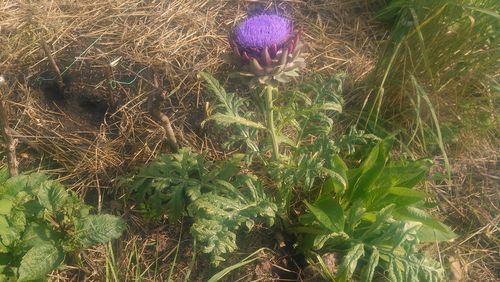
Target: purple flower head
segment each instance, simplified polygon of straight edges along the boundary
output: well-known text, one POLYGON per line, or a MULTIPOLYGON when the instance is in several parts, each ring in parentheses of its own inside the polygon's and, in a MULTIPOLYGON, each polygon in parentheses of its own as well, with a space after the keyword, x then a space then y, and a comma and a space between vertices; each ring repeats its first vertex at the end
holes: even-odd
POLYGON ((263 13, 258 13, 249 16, 245 19, 233 30, 230 41, 234 53, 242 64, 242 75, 258 77, 261 82, 266 83, 270 81, 288 81, 290 77, 297 76, 297 70, 305 66, 303 58, 300 55, 301 45, 300 43, 301 31, 296 32, 292 21, 283 16, 275 14, 263 13))
POLYGON ((241 49, 262 49, 266 47, 270 48, 273 46, 282 46, 293 34, 293 25, 290 20, 278 15, 262 14, 260 15, 252 16, 243 21, 236 29, 234 33, 234 40, 236 44, 238 44, 241 49))

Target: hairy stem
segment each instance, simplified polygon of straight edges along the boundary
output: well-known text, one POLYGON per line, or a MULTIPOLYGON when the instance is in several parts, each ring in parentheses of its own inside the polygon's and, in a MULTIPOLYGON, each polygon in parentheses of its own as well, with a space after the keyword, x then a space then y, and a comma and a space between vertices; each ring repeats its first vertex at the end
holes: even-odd
POLYGON ((267 128, 270 134, 271 139, 272 143, 273 153, 273 159, 276 161, 280 159, 280 156, 278 142, 274 125, 273 101, 273 86, 269 85, 267 85, 265 89, 266 93, 266 110, 267 128))

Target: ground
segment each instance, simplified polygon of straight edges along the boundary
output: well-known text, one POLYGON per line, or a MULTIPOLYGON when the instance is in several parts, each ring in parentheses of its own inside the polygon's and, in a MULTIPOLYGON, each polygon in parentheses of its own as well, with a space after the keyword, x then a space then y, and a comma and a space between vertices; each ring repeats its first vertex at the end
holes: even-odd
MULTIPOLYGON (((196 75, 201 70, 210 72, 221 78, 235 70, 227 61, 228 49, 227 33, 255 2, 267 5, 274 1, 239 1, 183 0, 161 1, 73 1, 59 0, 38 2, 5 0, 0 5, 0 70, 7 80, 13 128, 21 142, 19 149, 21 168, 34 169, 41 167, 97 207, 123 216, 129 221, 129 229, 124 238, 115 243, 82 252, 79 256, 68 259, 68 267, 51 275, 52 281, 103 281, 114 269, 127 279, 141 277, 146 281, 165 281, 171 271, 175 281, 181 280, 189 270, 193 281, 204 281, 214 272, 203 255, 192 261, 193 247, 189 232, 189 222, 147 221, 126 200, 123 188, 118 185, 117 177, 125 175, 168 149, 165 130, 151 114, 150 98, 157 94, 162 98, 160 108, 170 119, 179 143, 208 152, 212 158, 222 158, 225 153, 220 148, 216 133, 200 126, 206 105, 211 99, 196 75), (42 40, 46 41, 65 78, 65 91, 59 90, 46 55, 38 43, 42 40)), ((498 281, 500 274, 498 234, 498 215, 499 183, 496 144, 485 144, 474 152, 458 152, 452 157, 453 185, 437 181, 428 188, 438 195, 439 203, 436 213, 461 236, 453 242, 438 247, 439 257, 455 277, 473 281, 498 281)), ((361 89, 373 67, 388 29, 373 19, 373 7, 366 1, 318 0, 314 1, 284 0, 277 6, 282 12, 294 18, 303 31, 308 55, 304 77, 316 73, 348 73, 347 93, 361 89)), ((257 249, 251 242, 259 242, 275 251, 264 253, 262 259, 245 267, 226 281, 245 281, 258 278, 268 281, 279 278, 296 280, 304 265, 297 265, 298 258, 292 258, 268 230, 260 229, 253 235, 243 235, 239 243, 240 249, 224 266, 237 262, 257 249)))

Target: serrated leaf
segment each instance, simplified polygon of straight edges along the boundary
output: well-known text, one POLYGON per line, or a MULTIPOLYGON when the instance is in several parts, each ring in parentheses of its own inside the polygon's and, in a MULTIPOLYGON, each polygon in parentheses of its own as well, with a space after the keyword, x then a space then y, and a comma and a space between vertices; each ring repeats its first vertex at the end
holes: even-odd
POLYGON ((202 78, 207 82, 209 87, 212 92, 216 95, 220 102, 226 102, 227 96, 227 94, 225 90, 215 78, 210 74, 206 72, 201 72, 197 75, 202 78))
POLYGON ((28 176, 26 175, 21 175, 7 179, 3 185, 0 185, 0 195, 5 194, 3 195, 7 195, 11 197, 15 197, 19 191, 21 191, 25 188, 28 181, 28 176))
POLYGON ((345 255, 339 268, 339 271, 337 275, 340 281, 345 281, 350 280, 357 266, 358 262, 358 261, 364 254, 364 244, 360 243, 355 245, 349 249, 348 253, 345 255))
POLYGON ((202 122, 202 127, 207 121, 212 120, 224 124, 236 124, 240 125, 257 129, 266 129, 266 127, 260 123, 249 120, 239 116, 228 115, 228 114, 217 113, 211 116, 210 116, 202 122))
POLYGON ((84 248, 92 246, 98 244, 106 243, 113 239, 119 238, 125 229, 126 227, 124 220, 118 217, 105 214, 107 215, 91 215, 83 219, 82 229, 78 235, 79 242, 84 248))
POLYGON ((278 145, 279 144, 283 143, 288 145, 292 147, 296 147, 296 145, 294 141, 287 136, 285 135, 279 135, 277 138, 278 145))
POLYGON ((219 179, 229 181, 229 179, 236 175, 239 171, 240 170, 241 162, 245 156, 244 154, 233 154, 229 159, 229 160, 222 162, 222 165, 220 171, 219 171, 217 176, 219 179))
POLYGON ((367 263, 364 267, 361 273, 361 276, 360 281, 365 282, 369 282, 373 280, 373 276, 375 272, 375 270, 378 265, 379 259, 379 252, 377 248, 373 246, 372 252, 369 259, 367 263))
POLYGON ((31 281, 44 278, 48 274, 56 268, 61 264, 64 258, 64 254, 61 248, 55 246, 51 244, 44 244, 42 245, 38 245, 30 249, 23 257, 20 264, 18 272, 19 272, 19 277, 18 281, 31 281))
POLYGON ((181 187, 172 187, 173 191, 172 192, 169 196, 170 198, 166 206, 168 212, 169 220, 174 221, 181 218, 185 211, 186 202, 184 193, 184 189, 181 187))
POLYGON ((291 94, 290 100, 291 99, 295 99, 299 100, 299 99, 304 102, 304 104, 308 106, 312 104, 312 101, 307 94, 300 91, 293 91, 291 94))

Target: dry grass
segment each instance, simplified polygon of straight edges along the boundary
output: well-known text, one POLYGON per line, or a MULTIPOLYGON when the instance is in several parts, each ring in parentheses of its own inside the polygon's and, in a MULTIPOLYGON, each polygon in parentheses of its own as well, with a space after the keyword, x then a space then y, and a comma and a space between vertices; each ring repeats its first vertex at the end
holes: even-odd
POLYGON ((497 140, 491 143, 475 144, 475 150, 451 159, 453 178, 453 185, 435 186, 438 197, 441 211, 445 215, 445 222, 455 228, 456 233, 462 235, 451 243, 446 244, 442 250, 448 262, 460 267, 458 273, 463 277, 463 281, 498 281, 500 277, 500 229, 500 217, 499 213, 500 193, 500 169, 498 160, 499 144, 497 140))

